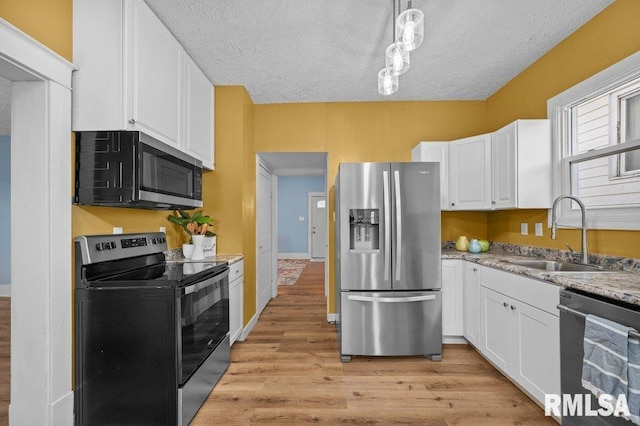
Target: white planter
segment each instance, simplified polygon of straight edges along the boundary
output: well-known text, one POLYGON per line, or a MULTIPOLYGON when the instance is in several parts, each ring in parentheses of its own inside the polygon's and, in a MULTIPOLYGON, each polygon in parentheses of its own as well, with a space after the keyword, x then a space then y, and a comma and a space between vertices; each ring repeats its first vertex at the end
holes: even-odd
POLYGON ((216 256, 217 251, 216 246, 217 248, 217 236, 209 236, 204 238, 203 247, 203 252, 205 257, 209 257, 216 256))
POLYGON ((205 237, 204 235, 192 235, 192 241, 194 246, 194 250, 193 254, 191 258, 193 260, 199 260, 204 259, 205 256, 203 250, 203 244, 205 237))

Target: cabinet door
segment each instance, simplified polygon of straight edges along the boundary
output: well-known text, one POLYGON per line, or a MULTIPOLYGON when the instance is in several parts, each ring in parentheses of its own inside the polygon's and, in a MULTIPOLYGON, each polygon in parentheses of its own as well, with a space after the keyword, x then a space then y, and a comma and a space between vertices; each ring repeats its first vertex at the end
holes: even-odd
POLYGON ((449 142, 420 142, 412 151, 412 161, 437 162, 440 164, 440 184, 441 206, 441 210, 450 210, 449 201, 449 142))
POLYGON ((479 268, 475 263, 465 262, 465 270, 463 291, 464 295, 464 337, 475 346, 479 348, 480 320, 480 272, 479 268))
POLYGON ((201 160, 206 168, 213 169, 214 149, 213 124, 214 120, 214 90, 212 85, 204 74, 189 56, 185 54, 185 127, 184 148, 187 153, 201 160))
POLYGON ((452 210, 486 210, 490 209, 491 187, 491 134, 485 134, 450 142, 449 150, 449 160, 450 205, 452 210))
POLYGON ((509 369, 511 364, 512 321, 513 323, 511 308, 513 304, 511 299, 501 294, 482 286, 480 287, 481 307, 481 352, 499 368, 505 373, 510 375, 509 369))
POLYGON ((514 364, 511 373, 516 381, 535 397, 540 402, 544 402, 544 394, 560 394, 560 351, 559 318, 541 310, 520 302, 516 302, 514 311, 516 315, 514 325, 514 364))
POLYGON ((463 274, 462 261, 458 260, 443 259, 442 262, 442 332, 443 336, 463 336, 463 323, 464 319, 463 306, 463 274))
POLYGON ((517 122, 514 122, 497 131, 493 135, 491 145, 492 189, 492 208, 500 209, 517 207, 517 122))
POLYGON ((182 81, 182 47, 143 1, 130 1, 129 6, 129 14, 128 30, 125 42, 128 47, 129 63, 127 70, 129 115, 125 118, 128 122, 130 130, 142 130, 164 142, 180 148, 180 125, 182 105, 181 91, 182 81))

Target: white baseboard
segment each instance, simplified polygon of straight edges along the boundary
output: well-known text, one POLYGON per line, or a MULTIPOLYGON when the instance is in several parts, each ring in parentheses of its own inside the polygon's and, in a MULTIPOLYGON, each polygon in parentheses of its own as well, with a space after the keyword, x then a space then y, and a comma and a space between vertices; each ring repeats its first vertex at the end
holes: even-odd
POLYGON ((313 262, 323 262, 327 259, 323 257, 319 258, 311 258, 310 261, 313 262))
POLYGON ((327 316, 327 322, 332 323, 339 321, 339 314, 337 313, 328 313, 327 316))
POLYGON ((237 340, 244 341, 258 321, 259 317, 260 316, 256 313, 249 322, 244 328, 240 336, 239 336, 237 340))
POLYGON ((9 284, 0 284, 0 297, 10 297, 11 295, 11 285, 9 284))
POLYGON ((460 336, 443 336, 443 344, 468 344, 468 342, 464 337, 460 336))
POLYGON ((278 253, 278 259, 310 259, 310 257, 309 253, 278 253))

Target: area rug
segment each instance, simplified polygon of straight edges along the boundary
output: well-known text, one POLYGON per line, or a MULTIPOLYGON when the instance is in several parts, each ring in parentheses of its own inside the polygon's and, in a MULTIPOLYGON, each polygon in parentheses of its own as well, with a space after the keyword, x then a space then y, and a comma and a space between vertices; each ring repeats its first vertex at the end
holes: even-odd
POLYGON ((278 285, 294 285, 306 266, 309 262, 309 260, 303 259, 278 259, 278 285))

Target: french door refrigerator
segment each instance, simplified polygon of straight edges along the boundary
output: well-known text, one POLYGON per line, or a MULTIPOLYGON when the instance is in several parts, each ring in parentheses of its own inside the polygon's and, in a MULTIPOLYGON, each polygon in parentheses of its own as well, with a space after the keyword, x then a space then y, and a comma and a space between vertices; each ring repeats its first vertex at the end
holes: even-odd
POLYGON ((442 349, 441 248, 439 164, 430 162, 406 163, 341 163, 335 182, 336 282, 337 330, 342 362, 350 362, 352 355, 385 356, 423 355, 440 361, 442 349))

